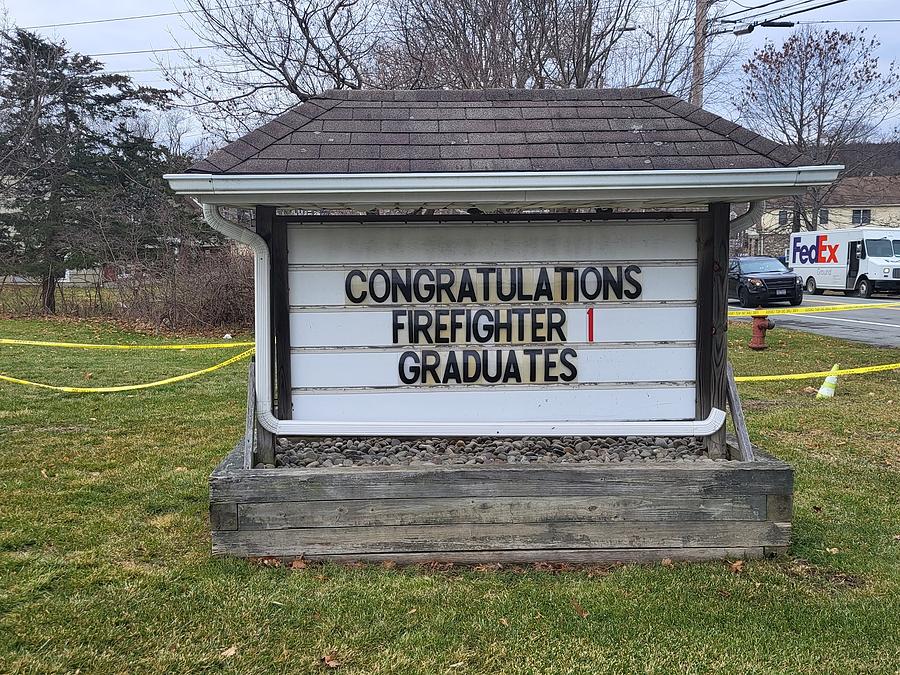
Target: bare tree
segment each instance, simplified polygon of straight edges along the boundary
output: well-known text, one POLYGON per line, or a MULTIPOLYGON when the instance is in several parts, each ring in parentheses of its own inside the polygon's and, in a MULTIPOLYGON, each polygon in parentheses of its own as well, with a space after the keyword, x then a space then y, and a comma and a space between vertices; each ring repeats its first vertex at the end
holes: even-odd
POLYGON ((542 29, 546 22, 544 3, 536 0, 394 0, 385 19, 389 37, 381 43, 369 81, 378 86, 399 86, 407 88, 447 87, 464 89, 501 87, 518 88, 541 86, 540 76, 548 40, 542 29))
POLYGON ((271 117, 273 111, 279 112, 327 88, 358 88, 364 85, 363 69, 378 37, 376 4, 370 0, 262 0, 250 3, 236 3, 231 0, 188 0, 186 7, 195 18, 186 24, 198 40, 216 55, 212 60, 189 50, 182 50, 180 65, 163 64, 167 79, 187 95, 205 123, 208 132, 225 137, 254 128, 271 117))
POLYGON ((609 66, 615 53, 639 7, 639 0, 552 0, 544 4, 543 22, 539 29, 546 38, 546 54, 542 62, 547 83, 551 86, 565 88, 603 87, 616 77, 609 66))
MULTIPOLYGON (((618 44, 609 67, 614 77, 610 80, 620 86, 657 87, 687 99, 692 82, 693 48, 695 37, 694 24, 695 0, 669 0, 661 3, 642 3, 633 12, 628 33, 618 44)), ((738 52, 737 40, 720 33, 707 33, 705 52, 704 86, 720 80, 736 63, 738 52)), ((716 3, 710 2, 709 13, 711 22, 720 10, 716 3)), ((706 99, 716 100, 714 89, 706 99)))
MULTIPOLYGON (((843 149, 852 144, 873 140, 895 114, 900 90, 900 76, 892 63, 882 71, 876 54, 879 43, 876 39, 869 39, 864 32, 854 33, 803 29, 793 33, 779 48, 770 42, 757 51, 743 67, 744 77, 739 109, 746 122, 761 134, 785 144, 822 163, 834 163, 843 149)), ((834 186, 810 190, 795 199, 792 231, 817 228, 819 211, 834 186)))
MULTIPOLYGON (((196 20, 189 24, 199 42, 217 55, 211 60, 184 49, 181 68, 169 68, 167 77, 185 93, 205 121, 208 130, 225 137, 244 132, 325 88, 572 88, 618 86, 659 86, 681 94, 689 86, 693 33, 694 0, 410 0, 262 0, 258 3, 235 3, 231 0, 188 0, 196 20)), ((707 78, 716 78, 735 50, 727 49, 718 55, 711 50, 707 78)))

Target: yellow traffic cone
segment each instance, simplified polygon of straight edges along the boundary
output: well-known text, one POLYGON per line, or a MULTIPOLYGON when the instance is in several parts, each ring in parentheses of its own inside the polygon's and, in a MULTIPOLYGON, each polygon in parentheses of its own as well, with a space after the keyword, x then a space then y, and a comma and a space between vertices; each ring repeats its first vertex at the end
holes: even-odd
POLYGON ((835 363, 831 370, 831 374, 827 376, 816 394, 816 399, 820 399, 831 398, 835 396, 835 393, 837 381, 837 375, 833 373, 839 370, 839 365, 835 363))

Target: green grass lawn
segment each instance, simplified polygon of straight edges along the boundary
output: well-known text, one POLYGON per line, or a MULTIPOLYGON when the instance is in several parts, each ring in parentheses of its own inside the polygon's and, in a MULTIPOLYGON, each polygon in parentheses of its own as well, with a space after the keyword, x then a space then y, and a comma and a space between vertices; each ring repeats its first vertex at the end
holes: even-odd
MULTIPOLYGON (((795 672, 897 672, 900 667, 900 371, 841 378, 834 401, 817 401, 803 389, 819 381, 741 384, 752 436, 759 445, 796 466, 795 533, 791 555, 779 560, 747 562, 741 571, 725 563, 630 566, 565 571, 308 567, 299 571, 209 557, 206 476, 242 433, 246 361, 203 377, 170 387, 123 394, 69 395, 0 383, 0 672, 184 672, 293 673, 329 671, 322 657, 346 673, 795 672)), ((96 386, 142 382, 203 368, 239 351, 107 352, 0 346, 0 373, 53 384, 96 386)), ((731 326, 731 355, 737 374, 784 373, 900 361, 900 352, 782 330, 769 333, 770 351, 760 355, 745 348, 750 330, 738 324, 731 326)), ((0 320, 0 337, 140 343, 158 340, 98 324, 0 320)))

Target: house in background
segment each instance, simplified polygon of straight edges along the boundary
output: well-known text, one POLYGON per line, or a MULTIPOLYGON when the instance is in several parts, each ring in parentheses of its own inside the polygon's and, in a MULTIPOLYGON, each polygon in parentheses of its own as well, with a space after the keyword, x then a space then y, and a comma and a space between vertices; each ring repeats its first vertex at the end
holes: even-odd
MULTIPOLYGON (((829 193, 824 204, 816 215, 816 229, 823 230, 870 226, 875 227, 900 227, 900 176, 855 176, 842 178, 829 193)), ((792 228, 793 206, 791 199, 768 201, 761 221, 732 243, 733 254, 784 256, 792 228)))

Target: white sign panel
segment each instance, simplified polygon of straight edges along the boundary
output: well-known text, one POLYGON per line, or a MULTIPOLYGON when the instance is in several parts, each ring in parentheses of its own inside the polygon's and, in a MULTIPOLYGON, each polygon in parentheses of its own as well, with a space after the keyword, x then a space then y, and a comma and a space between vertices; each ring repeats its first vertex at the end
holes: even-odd
POLYGON ((290 226, 288 239, 294 419, 304 421, 436 423, 552 421, 556 422, 684 420, 695 416, 697 257, 696 221, 679 221, 378 224, 307 224, 290 226))

